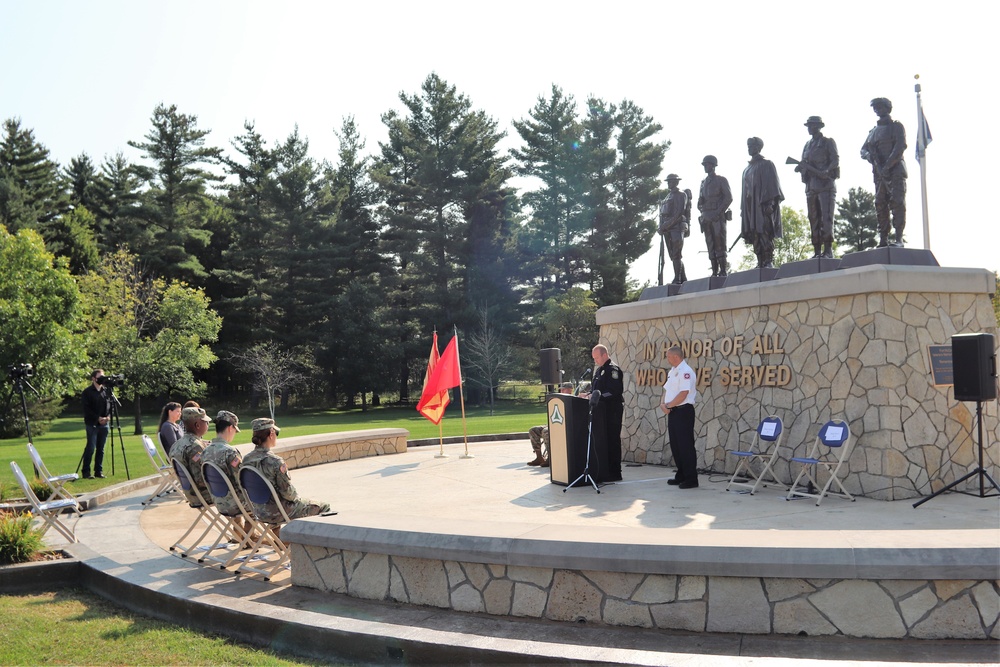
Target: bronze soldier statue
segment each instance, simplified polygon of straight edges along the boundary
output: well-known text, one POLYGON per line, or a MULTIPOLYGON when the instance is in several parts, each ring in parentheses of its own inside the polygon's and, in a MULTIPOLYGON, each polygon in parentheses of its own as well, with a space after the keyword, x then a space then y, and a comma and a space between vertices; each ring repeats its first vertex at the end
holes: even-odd
POLYGON ((702 163, 707 176, 701 183, 697 205, 700 225, 705 237, 712 268, 712 277, 726 276, 728 272, 726 231, 727 221, 732 218, 729 207, 733 199, 727 178, 715 174, 718 161, 714 155, 706 155, 702 163))
POLYGON ((836 187, 835 180, 840 177, 838 149, 834 140, 823 135, 821 130, 825 125, 820 116, 810 116, 804 124, 812 138, 805 145, 802 152, 802 158, 795 170, 799 172, 806 187, 807 208, 811 231, 811 238, 815 253, 814 258, 833 258, 832 246, 833 242, 833 227, 836 187))
POLYGON ((906 147, 905 130, 901 122, 891 120, 892 103, 886 98, 874 98, 870 104, 879 118, 876 126, 870 131, 861 151, 861 157, 872 164, 875 188, 875 201, 879 232, 879 247, 903 245, 902 240, 905 227, 905 199, 907 174, 903 154, 906 147), (893 239, 889 239, 890 225, 894 230, 893 239))
MULTIPOLYGON (((667 254, 672 262, 674 271, 673 284, 682 284, 687 280, 682 260, 682 253, 684 240, 690 233, 689 221, 690 213, 690 191, 679 191, 678 184, 681 177, 672 173, 667 176, 668 191, 666 197, 660 204, 660 214, 659 231, 666 246, 667 254)), ((659 284, 662 284, 663 267, 665 263, 663 259, 663 244, 661 250, 659 284)))
POLYGON ((760 154, 764 144, 760 138, 752 137, 747 141, 748 150, 751 160, 743 172, 741 201, 742 235, 743 239, 752 245, 758 261, 757 268, 773 268, 774 239, 782 236, 780 204, 784 198, 773 162, 764 158, 760 154))

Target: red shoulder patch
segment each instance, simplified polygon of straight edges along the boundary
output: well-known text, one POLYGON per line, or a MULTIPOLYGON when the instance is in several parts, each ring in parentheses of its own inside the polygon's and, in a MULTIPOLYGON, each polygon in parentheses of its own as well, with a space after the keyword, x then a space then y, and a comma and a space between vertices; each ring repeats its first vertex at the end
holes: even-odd
POLYGON ((684 379, 686 379, 686 380, 691 378, 691 374, 689 373, 685 373, 684 375, 684 379))

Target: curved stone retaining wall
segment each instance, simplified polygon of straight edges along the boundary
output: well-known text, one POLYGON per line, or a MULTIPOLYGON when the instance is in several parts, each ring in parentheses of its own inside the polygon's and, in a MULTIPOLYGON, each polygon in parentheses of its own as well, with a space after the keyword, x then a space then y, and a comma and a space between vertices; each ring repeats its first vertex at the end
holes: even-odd
POLYGON ((292 543, 292 584, 368 599, 394 601, 472 612, 674 630, 737 633, 831 635, 871 638, 1000 638, 1000 591, 996 577, 995 531, 982 531, 982 548, 954 550, 934 544, 934 530, 896 538, 893 548, 864 548, 864 538, 835 530, 775 537, 773 547, 740 547, 738 531, 721 531, 713 546, 698 546, 684 531, 645 529, 640 534, 626 529, 599 529, 588 536, 593 542, 579 543, 576 528, 493 523, 494 534, 485 534, 481 525, 437 524, 443 531, 470 530, 468 534, 424 532, 433 522, 366 515, 352 518, 352 525, 335 524, 333 519, 300 519, 283 528, 282 537, 292 543), (411 531, 401 526, 418 523, 411 531))
MULTIPOLYGON (((847 419, 856 444, 844 485, 853 493, 885 501, 923 496, 961 477, 979 464, 975 430, 975 403, 956 402, 951 386, 933 386, 927 346, 948 344, 956 333, 996 333, 997 326, 990 298, 996 287, 994 275, 986 270, 877 265, 607 307, 597 313, 601 339, 625 373, 624 459, 641 463, 669 464, 665 417, 659 409, 666 368, 665 350, 673 342, 689 349, 688 360, 699 376, 696 433, 699 467, 732 471, 736 464, 726 452, 747 447, 761 418, 776 412, 786 425, 785 450, 774 470, 788 484, 799 471, 789 460, 792 456, 806 456, 820 425, 833 418, 847 419)), ((996 480, 1000 422, 993 402, 985 408, 986 468, 996 480)), ((965 489, 978 491, 978 480, 969 480, 965 489)))

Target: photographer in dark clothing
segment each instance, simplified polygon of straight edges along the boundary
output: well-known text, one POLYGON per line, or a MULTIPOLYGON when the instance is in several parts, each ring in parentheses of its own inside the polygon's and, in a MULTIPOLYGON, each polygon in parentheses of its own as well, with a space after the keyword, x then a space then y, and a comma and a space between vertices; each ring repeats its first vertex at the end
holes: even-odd
POLYGON ((92 384, 82 392, 83 411, 86 431, 86 446, 82 461, 82 475, 83 479, 104 478, 103 469, 103 462, 105 445, 110 428, 111 400, 103 385, 104 373, 102 369, 94 369, 91 374, 92 384), (91 462, 93 458, 93 474, 91 474, 91 462))

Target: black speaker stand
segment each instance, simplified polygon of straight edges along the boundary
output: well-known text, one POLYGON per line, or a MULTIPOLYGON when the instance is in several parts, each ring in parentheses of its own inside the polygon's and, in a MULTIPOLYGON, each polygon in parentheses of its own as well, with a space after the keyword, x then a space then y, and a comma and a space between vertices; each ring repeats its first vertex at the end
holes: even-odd
MULTIPOLYGON (((984 445, 982 419, 982 400, 977 402, 977 426, 979 442, 978 446, 979 454, 979 464, 977 468, 946 486, 914 504, 914 508, 952 489, 958 485, 975 476, 979 476, 979 498, 994 497, 1000 495, 1000 487, 984 468, 984 445), (985 483, 987 479, 997 493, 987 494, 985 483)), ((959 490, 958 492, 967 495, 977 496, 976 494, 959 490)))

